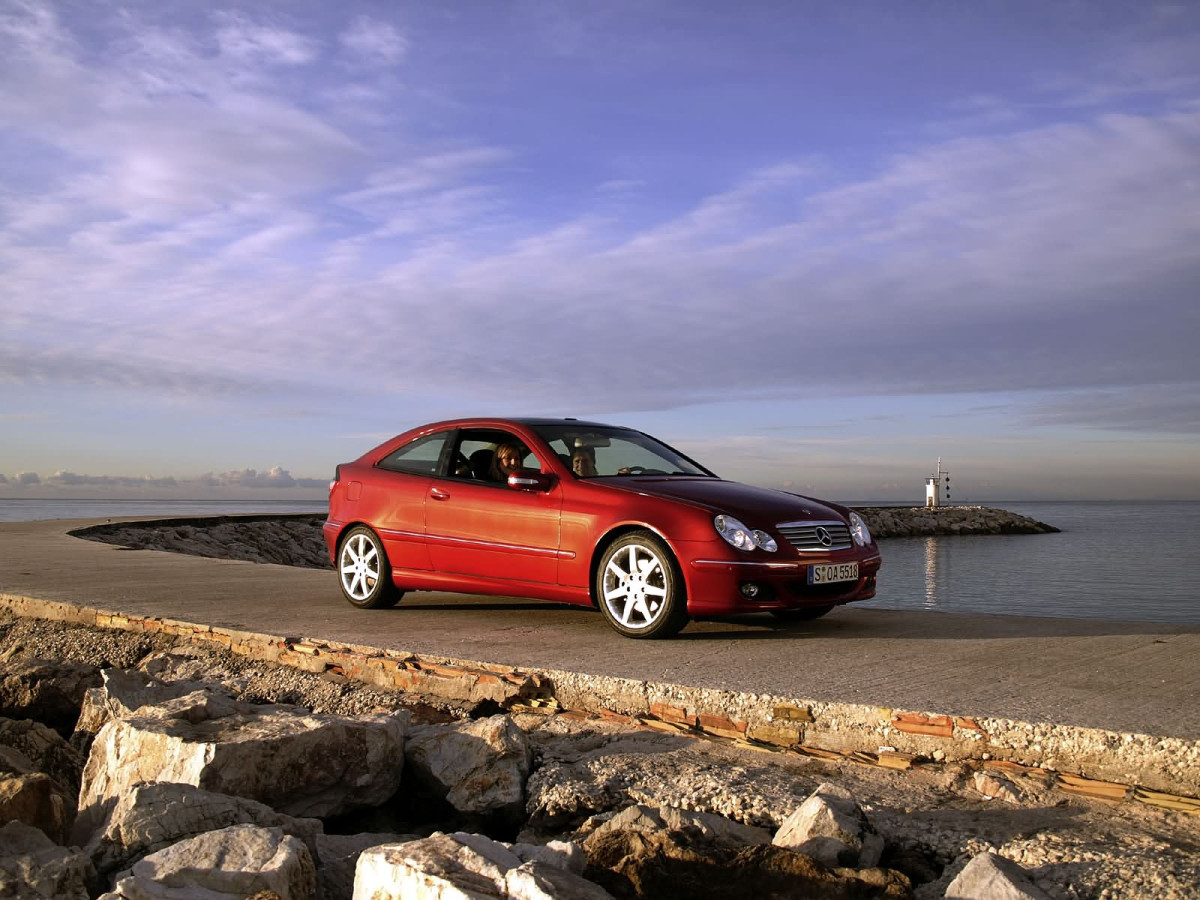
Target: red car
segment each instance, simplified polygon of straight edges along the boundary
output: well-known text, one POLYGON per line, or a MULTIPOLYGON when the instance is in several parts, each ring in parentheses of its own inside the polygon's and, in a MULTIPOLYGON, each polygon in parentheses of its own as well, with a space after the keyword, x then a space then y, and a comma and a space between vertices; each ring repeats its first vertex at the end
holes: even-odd
POLYGON ((528 597, 598 607, 614 630, 634 638, 666 637, 679 631, 691 617, 767 611, 785 619, 815 619, 841 604, 873 597, 881 556, 862 518, 847 508, 803 496, 726 481, 657 439, 632 429, 569 419, 477 419, 437 422, 403 433, 337 469, 330 487, 330 509, 323 533, 346 600, 360 608, 393 607, 406 591, 435 590, 528 597))

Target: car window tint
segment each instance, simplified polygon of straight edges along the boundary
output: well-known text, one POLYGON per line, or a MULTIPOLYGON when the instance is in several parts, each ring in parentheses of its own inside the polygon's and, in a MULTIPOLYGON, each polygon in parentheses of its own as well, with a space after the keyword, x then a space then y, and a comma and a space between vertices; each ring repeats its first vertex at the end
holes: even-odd
POLYGON ((639 474, 709 476, 713 475, 668 446, 649 436, 632 430, 599 427, 548 425, 535 428, 539 434, 562 459, 566 465, 571 465, 571 456, 581 451, 591 457, 591 474, 575 473, 580 477, 634 475, 639 474))
POLYGON ((413 440, 394 451, 378 463, 379 468, 413 474, 434 475, 449 432, 439 432, 413 440))
POLYGON ((468 477, 475 480, 490 481, 489 473, 495 450, 502 444, 517 444, 524 452, 520 466, 527 468, 541 469, 541 462, 524 444, 526 443, 507 431, 477 429, 462 431, 453 458, 469 475, 459 473, 459 477, 468 477), (461 466, 465 459, 466 466, 461 466))

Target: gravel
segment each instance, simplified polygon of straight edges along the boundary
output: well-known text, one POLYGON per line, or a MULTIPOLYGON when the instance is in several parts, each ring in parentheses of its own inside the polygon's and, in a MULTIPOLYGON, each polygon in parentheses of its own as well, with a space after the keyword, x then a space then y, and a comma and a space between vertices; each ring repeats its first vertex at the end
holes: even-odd
MULTIPOLYGON (((568 833, 593 813, 634 802, 718 813, 748 824, 776 827, 820 781, 832 780, 849 788, 888 843, 893 866, 914 858, 941 875, 917 887, 917 900, 937 899, 971 855, 989 849, 1022 865, 1047 895, 1064 900, 1193 899, 1200 893, 1200 818, 1129 803, 1107 804, 1016 783, 1021 804, 986 800, 973 789, 973 771, 968 767, 928 766, 903 772, 747 750, 731 744, 637 731, 610 720, 575 721, 561 717, 519 715, 516 721, 532 736, 538 768, 530 784, 556 815, 543 815, 541 838, 549 838, 546 823, 568 833)), ((471 715, 471 710, 432 698, 419 698, 237 656, 219 648, 161 635, 149 636, 0 615, 0 660, 30 656, 102 666, 142 667, 163 679, 189 678, 222 682, 250 702, 299 704, 319 712, 350 714, 410 708, 417 723, 445 722, 471 715)))
MULTIPOLYGON (((889 845, 887 859, 899 868, 927 866, 936 877, 917 886, 917 900, 937 899, 973 854, 990 850, 1021 864, 1047 895, 1064 900, 1192 900, 1200 895, 1200 817, 1127 802, 1116 804, 1065 794, 1014 778, 1004 795, 1018 802, 985 799, 977 790, 976 770, 968 766, 920 766, 905 772, 749 750, 727 743, 634 731, 611 720, 575 721, 561 717, 522 715, 516 721, 531 735, 538 767, 530 784, 547 803, 543 824, 570 831, 596 810, 633 801, 723 814, 749 824, 776 825, 821 781, 832 780, 849 788, 889 845)), ((441 700, 383 691, 346 680, 238 657, 222 649, 161 635, 141 635, 0 615, 0 662, 19 655, 104 666, 143 667, 164 679, 189 678, 221 681, 251 702, 299 704, 319 712, 351 714, 408 708, 418 723, 444 722, 468 716, 473 711, 441 700)), ((329 565, 322 546, 313 543, 314 522, 297 517, 253 523, 241 522, 216 534, 228 540, 223 549, 208 530, 187 522, 128 530, 124 525, 84 536, 126 544, 301 565, 329 565)))

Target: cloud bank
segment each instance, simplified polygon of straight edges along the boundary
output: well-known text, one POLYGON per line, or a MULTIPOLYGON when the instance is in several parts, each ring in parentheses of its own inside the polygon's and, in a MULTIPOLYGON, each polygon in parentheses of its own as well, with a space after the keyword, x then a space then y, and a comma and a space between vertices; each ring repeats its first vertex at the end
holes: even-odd
POLYGON ((293 476, 289 471, 280 467, 273 467, 264 471, 248 468, 218 473, 209 472, 196 477, 158 476, 122 476, 81 474, 68 471, 58 471, 44 477, 34 472, 22 472, 7 476, 0 473, 0 487, 44 489, 80 488, 110 490, 124 489, 139 492, 171 491, 176 493, 180 490, 207 493, 212 489, 249 489, 269 491, 299 488, 326 490, 329 480, 293 476))

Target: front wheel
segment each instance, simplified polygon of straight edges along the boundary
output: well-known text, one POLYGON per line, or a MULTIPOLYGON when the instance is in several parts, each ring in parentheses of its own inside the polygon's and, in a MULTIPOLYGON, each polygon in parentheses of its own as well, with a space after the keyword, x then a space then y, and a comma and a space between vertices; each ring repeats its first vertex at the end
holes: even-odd
POLYGON ((688 621, 685 587, 671 552, 661 540, 648 531, 637 531, 621 536, 605 550, 595 575, 595 588, 598 605, 609 624, 622 635, 633 638, 660 638, 672 636, 682 629, 688 621))
POLYGON ((771 614, 782 621, 811 621, 826 615, 834 609, 835 605, 813 606, 788 609, 771 610, 771 614))
POLYGON ((396 587, 391 578, 391 570, 381 541, 373 531, 363 526, 356 526, 350 530, 342 540, 338 555, 339 584, 346 600, 355 607, 367 609, 380 609, 394 607, 403 595, 396 587))

